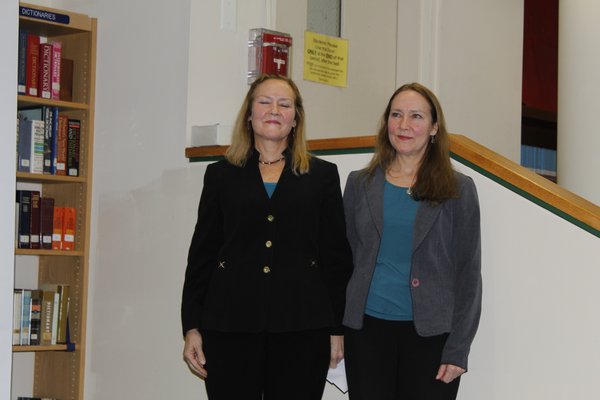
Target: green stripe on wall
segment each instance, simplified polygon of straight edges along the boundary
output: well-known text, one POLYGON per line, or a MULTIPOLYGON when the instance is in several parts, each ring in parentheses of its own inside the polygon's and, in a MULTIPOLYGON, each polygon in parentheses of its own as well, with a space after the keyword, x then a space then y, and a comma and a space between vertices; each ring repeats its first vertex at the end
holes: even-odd
POLYGON ((480 167, 475 164, 470 162, 454 153, 451 153, 451 158, 465 165, 479 173, 485 176, 504 187, 525 198, 560 217, 597 237, 600 237, 600 231, 585 223, 575 218, 559 209, 532 195, 530 193, 519 188, 499 177, 480 167))

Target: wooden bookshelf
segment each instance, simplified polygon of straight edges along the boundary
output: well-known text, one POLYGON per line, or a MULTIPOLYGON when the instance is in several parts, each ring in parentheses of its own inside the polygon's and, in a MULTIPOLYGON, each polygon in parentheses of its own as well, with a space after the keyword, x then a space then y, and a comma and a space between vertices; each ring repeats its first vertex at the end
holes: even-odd
MULTIPOLYGON (((76 222, 74 250, 15 249, 15 277, 19 276, 21 263, 31 263, 32 256, 38 269, 38 284, 68 284, 70 293, 69 320, 70 343, 46 346, 13 346, 13 353, 33 353, 35 358, 32 387, 34 396, 54 398, 63 400, 83 399, 83 391, 85 356, 89 252, 92 181, 94 113, 96 46, 96 34, 97 20, 86 15, 24 3, 19 4, 19 29, 48 38, 48 42, 59 40, 62 44, 62 57, 73 61, 72 97, 67 100, 53 100, 23 95, 16 96, 18 108, 37 106, 57 106, 60 114, 82 121, 79 151, 79 176, 74 177, 25 173, 20 171, 16 175, 17 189, 24 185, 39 187, 42 196, 54 197, 56 205, 76 208, 76 222), (62 21, 56 22, 49 15, 67 16, 62 21), (28 9, 36 12, 23 13, 28 9)), ((22 396, 27 394, 13 392, 13 396, 22 396)), ((13 384, 18 377, 13 376, 13 384)))

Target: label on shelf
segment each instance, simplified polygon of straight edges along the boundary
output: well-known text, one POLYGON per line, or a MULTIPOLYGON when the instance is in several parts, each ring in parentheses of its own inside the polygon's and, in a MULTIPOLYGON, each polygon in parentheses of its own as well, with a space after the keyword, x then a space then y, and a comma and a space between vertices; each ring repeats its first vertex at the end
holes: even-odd
POLYGON ((52 12, 45 10, 36 9, 28 7, 20 6, 19 16, 34 18, 50 22, 64 24, 68 25, 70 23, 70 19, 69 15, 52 12))

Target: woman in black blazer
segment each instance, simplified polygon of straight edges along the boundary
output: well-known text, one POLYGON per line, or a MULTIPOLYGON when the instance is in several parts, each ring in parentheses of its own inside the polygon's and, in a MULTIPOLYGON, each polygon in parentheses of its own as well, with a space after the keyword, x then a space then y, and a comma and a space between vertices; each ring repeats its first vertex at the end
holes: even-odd
POLYGON ((352 256, 345 234, 345 224, 339 178, 336 165, 310 156, 306 150, 304 111, 299 91, 290 79, 273 76, 262 76, 251 85, 237 118, 232 141, 224 160, 209 165, 206 170, 196 226, 190 246, 182 300, 182 325, 185 338, 184 357, 192 371, 204 378, 209 398, 213 399, 321 399, 329 366, 335 367, 343 357, 342 321, 346 285, 352 270, 352 256))
POLYGON ((476 189, 472 179, 453 170, 448 151, 449 142, 441 106, 435 95, 422 84, 406 84, 394 92, 385 110, 377 137, 376 151, 370 163, 364 170, 351 172, 344 193, 347 234, 354 255, 354 271, 348 286, 344 324, 349 327, 345 334, 347 380, 350 400, 385 400, 406 399, 448 400, 456 398, 460 377, 467 369, 468 354, 479 322, 482 290, 479 204, 476 189))

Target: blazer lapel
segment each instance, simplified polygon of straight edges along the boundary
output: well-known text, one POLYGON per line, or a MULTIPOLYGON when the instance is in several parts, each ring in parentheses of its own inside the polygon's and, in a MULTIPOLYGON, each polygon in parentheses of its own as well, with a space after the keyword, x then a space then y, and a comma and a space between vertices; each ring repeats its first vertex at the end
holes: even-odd
POLYGON ((433 207, 425 202, 420 202, 415 220, 413 244, 413 252, 418 248, 425 238, 428 233, 431 229, 434 223, 441 211, 443 205, 440 205, 433 207))

